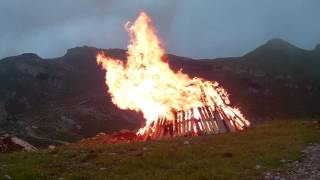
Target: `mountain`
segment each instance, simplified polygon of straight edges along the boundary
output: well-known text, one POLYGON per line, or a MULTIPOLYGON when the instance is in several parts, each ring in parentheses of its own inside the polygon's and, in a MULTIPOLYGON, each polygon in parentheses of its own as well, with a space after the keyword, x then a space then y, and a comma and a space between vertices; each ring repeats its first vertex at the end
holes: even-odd
MULTIPOLYGON (((43 59, 36 55, 28 53, 13 57, 6 58, 0 61, 0 132, 13 134, 29 139, 39 144, 56 143, 62 143, 80 138, 86 136, 90 136, 94 135, 98 132, 105 131, 109 132, 124 128, 139 128, 141 120, 140 116, 128 111, 122 111, 115 107, 111 102, 104 84, 104 72, 96 65, 95 56, 99 49, 87 47, 69 49, 66 54, 62 57, 54 59, 43 59)), ((125 51, 113 49, 115 50, 109 50, 108 54, 123 57, 125 51)))
POLYGON ((311 51, 298 48, 282 40, 278 39, 274 39, 269 41, 252 52, 249 53, 244 56, 248 64, 255 68, 259 68, 265 71, 276 73, 288 73, 302 79, 307 79, 312 78, 313 81, 319 81, 319 67, 314 65, 319 65, 319 60, 320 56, 318 47, 314 50, 311 51))
MULTIPOLYGON (((125 50, 117 49, 110 49, 106 50, 85 46, 69 49, 64 56, 53 59, 44 59, 35 54, 29 53, 6 58, 0 60, 0 133, 10 133, 41 146, 53 143, 59 144, 94 135, 98 132, 111 132, 123 129, 135 129, 140 127, 143 122, 141 113, 121 110, 111 103, 104 81, 104 72, 97 66, 95 58, 97 52, 101 50, 114 57, 125 60, 125 50)), ((168 54, 166 58, 175 71, 181 70, 190 75, 218 81, 229 93, 233 105, 239 107, 249 120, 256 122, 281 117, 311 117, 320 115, 320 45, 311 51, 301 49, 279 39, 274 39, 241 57, 210 59, 201 59, 197 60, 168 54)))

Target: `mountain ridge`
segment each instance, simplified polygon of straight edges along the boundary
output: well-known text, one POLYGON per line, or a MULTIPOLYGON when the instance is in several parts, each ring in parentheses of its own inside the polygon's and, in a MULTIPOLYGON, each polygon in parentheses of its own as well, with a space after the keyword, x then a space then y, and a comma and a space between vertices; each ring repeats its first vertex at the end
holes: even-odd
MULTIPOLYGON (((96 63, 95 55, 99 51, 103 51, 111 57, 126 60, 126 50, 118 49, 100 49, 93 47, 84 46, 69 49, 62 58, 44 59, 34 53, 25 53, 21 55, 0 59, 0 133, 8 133, 23 137, 41 145, 56 142, 48 140, 71 141, 84 137, 92 136, 99 132, 111 132, 123 129, 137 129, 144 123, 141 113, 118 109, 112 102, 104 81, 104 72, 96 63)), ((320 57, 315 51, 304 51, 281 40, 271 40, 248 54, 240 57, 195 60, 195 59, 167 54, 165 58, 169 63, 170 67, 175 71, 181 70, 192 77, 196 76, 209 80, 217 81, 229 92, 232 105, 240 108, 243 113, 253 122, 269 120, 278 117, 311 117, 320 115, 320 110, 316 107, 320 107, 320 72, 317 67, 320 67, 320 57)))

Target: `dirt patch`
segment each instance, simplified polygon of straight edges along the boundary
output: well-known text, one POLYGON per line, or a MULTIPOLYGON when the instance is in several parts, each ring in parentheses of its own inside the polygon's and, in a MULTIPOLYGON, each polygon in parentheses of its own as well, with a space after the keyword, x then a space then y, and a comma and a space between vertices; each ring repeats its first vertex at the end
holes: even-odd
MULTIPOLYGON (((301 179, 310 180, 319 180, 320 178, 320 144, 312 144, 302 151, 304 155, 303 159, 301 161, 297 161, 289 163, 288 165, 289 167, 287 171, 281 172, 266 173, 263 179, 266 180, 303 180, 301 179)), ((286 160, 281 160, 284 161, 286 160)))

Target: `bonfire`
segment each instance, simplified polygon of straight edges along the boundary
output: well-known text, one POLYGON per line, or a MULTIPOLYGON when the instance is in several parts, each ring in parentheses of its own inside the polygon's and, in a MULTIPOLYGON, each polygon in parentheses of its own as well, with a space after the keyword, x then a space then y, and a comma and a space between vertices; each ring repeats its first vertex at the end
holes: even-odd
POLYGON ((137 135, 144 139, 156 139, 170 136, 195 136, 205 134, 211 134, 240 131, 243 130, 250 125, 249 121, 242 115, 239 109, 231 107, 227 92, 216 82, 208 81, 198 77, 192 78, 180 71, 176 72, 171 69, 165 57, 165 52, 162 44, 156 35, 156 31, 149 16, 144 12, 140 12, 139 16, 134 23, 126 23, 125 27, 129 34, 130 38, 127 54, 127 61, 112 58, 103 52, 97 53, 97 63, 101 65, 106 71, 105 81, 113 103, 122 109, 128 109, 142 112, 146 121, 145 125, 137 131, 137 135))

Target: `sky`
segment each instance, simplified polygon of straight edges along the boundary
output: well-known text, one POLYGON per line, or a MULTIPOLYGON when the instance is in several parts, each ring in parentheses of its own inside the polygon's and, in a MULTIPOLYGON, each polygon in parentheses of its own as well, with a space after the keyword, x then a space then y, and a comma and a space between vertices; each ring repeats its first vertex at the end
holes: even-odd
POLYGON ((281 38, 299 47, 312 50, 320 41, 320 0, 210 0, 53 0, 0 0, 0 58, 16 55, 28 52, 35 53, 44 58, 51 58, 63 56, 67 49, 84 45, 102 48, 126 48, 128 41, 128 36, 123 25, 128 21, 134 21, 140 11, 144 11, 151 16, 158 33, 168 53, 195 58, 209 58, 241 56, 254 49, 272 38, 281 38))

